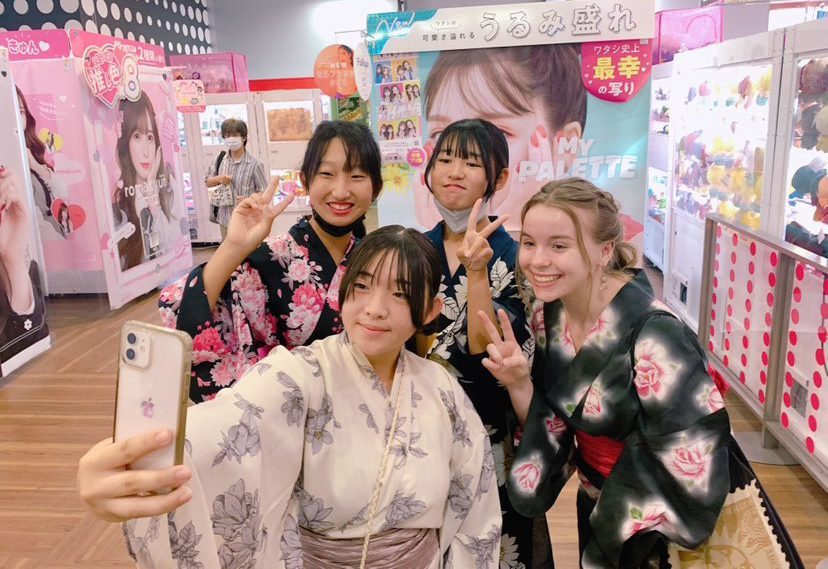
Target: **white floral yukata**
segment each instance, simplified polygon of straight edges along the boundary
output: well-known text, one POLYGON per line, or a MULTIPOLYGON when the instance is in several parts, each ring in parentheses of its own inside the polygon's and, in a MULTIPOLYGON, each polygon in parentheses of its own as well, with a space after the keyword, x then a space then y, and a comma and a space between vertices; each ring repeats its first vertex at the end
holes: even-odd
POLYGON ((366 359, 342 333, 291 351, 279 346, 232 387, 221 391, 215 399, 189 408, 185 461, 192 469, 193 500, 170 515, 130 521, 124 527, 129 549, 140 567, 233 568, 302 568, 299 526, 330 539, 363 538, 367 528, 367 514, 391 424, 394 401, 400 405, 396 432, 373 525, 374 533, 392 529, 438 528, 440 551, 430 567, 466 569, 497 568, 502 523, 496 478, 486 431, 460 385, 440 366, 404 350, 400 355, 390 396, 366 359))

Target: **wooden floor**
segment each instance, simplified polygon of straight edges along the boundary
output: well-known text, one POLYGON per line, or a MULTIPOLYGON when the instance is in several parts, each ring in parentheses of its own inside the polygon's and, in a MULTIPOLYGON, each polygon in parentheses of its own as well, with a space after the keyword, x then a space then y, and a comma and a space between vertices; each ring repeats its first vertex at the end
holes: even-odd
MULTIPOLYGON (((153 293, 111 313, 103 297, 50 300, 48 305, 54 348, 17 372, 0 390, 0 569, 49 569, 131 567, 118 526, 100 522, 84 511, 74 492, 76 460, 93 444, 111 434, 118 333, 122 324, 131 318, 159 324, 155 309, 156 297, 153 293)), ((821 559, 828 556, 828 495, 799 467, 755 467, 784 520, 808 568, 814 568, 821 559)), ((575 488, 572 482, 549 515, 557 566, 566 569, 578 567, 574 509, 575 488)), ((758 425, 745 407, 733 398, 727 401, 736 431, 756 429, 758 425)))

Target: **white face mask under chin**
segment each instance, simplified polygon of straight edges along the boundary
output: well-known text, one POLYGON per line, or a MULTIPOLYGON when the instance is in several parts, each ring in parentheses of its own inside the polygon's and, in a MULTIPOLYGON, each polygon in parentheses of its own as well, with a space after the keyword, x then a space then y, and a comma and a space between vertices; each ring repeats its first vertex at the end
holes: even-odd
POLYGON ((225 138, 224 141, 225 146, 231 151, 237 151, 243 146, 243 142, 241 137, 231 137, 229 138, 225 138))
MULTIPOLYGON (((458 234, 465 233, 473 207, 471 208, 456 211, 447 209, 435 199, 434 204, 447 226, 453 233, 458 234)), ((489 208, 487 202, 485 202, 480 209, 478 221, 487 217, 489 208)))

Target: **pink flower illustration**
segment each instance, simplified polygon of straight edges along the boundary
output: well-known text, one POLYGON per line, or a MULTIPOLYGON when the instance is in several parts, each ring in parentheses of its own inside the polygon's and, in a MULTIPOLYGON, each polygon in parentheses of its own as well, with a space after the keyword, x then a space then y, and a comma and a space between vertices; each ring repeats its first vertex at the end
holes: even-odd
POLYGON ((651 340, 643 340, 636 345, 637 360, 634 368, 635 374, 634 382, 640 399, 654 398, 659 400, 665 397, 666 387, 673 383, 674 376, 673 371, 676 366, 669 361, 663 348, 651 340))
POLYGON ((246 266, 241 272, 237 273, 233 285, 234 289, 238 292, 240 301, 246 312, 262 313, 265 310, 267 298, 266 291, 261 279, 259 273, 248 266, 246 266))
POLYGON ((706 482, 709 475, 712 458, 708 448, 702 447, 702 443, 700 442, 690 446, 681 446, 673 449, 669 457, 669 466, 671 471, 678 477, 691 484, 699 482, 702 486, 706 486, 706 482))
POLYGON ((715 385, 705 386, 698 398, 703 408, 706 407, 712 413, 724 408, 725 404, 721 393, 715 385))
POLYGON ((532 314, 530 322, 530 326, 533 333, 541 332, 545 331, 544 314, 544 304, 541 302, 536 302, 532 308, 532 314))
POLYGON ((280 237, 266 241, 273 253, 272 259, 277 261, 286 259, 289 255, 289 245, 285 237, 280 237))
POLYGON ((219 387, 225 387, 239 379, 250 366, 243 354, 237 353, 228 354, 228 355, 218 362, 213 367, 210 372, 213 383, 219 387))
POLYGON ((626 539, 638 533, 648 531, 662 527, 669 527, 670 523, 667 511, 663 504, 657 503, 643 508, 638 508, 632 505, 629 511, 630 519, 625 525, 624 534, 626 539))
POLYGON ((228 354, 229 350, 222 338, 219 332, 216 328, 208 327, 193 338, 193 363, 196 364, 215 361, 228 354))
POLYGON ((163 326, 169 328, 175 328, 177 321, 177 314, 172 308, 164 307, 160 307, 159 310, 161 321, 163 326))
POLYGON ((320 291, 313 284, 307 283, 296 288, 293 294, 292 301, 294 307, 301 307, 311 312, 321 312, 324 304, 320 291))
POLYGON ((306 259, 298 258, 292 261, 289 266, 287 272, 288 279, 294 282, 305 282, 310 277, 311 269, 306 259))
POLYGON ((587 393, 583 411, 583 415, 588 416, 597 416, 602 414, 602 396, 603 394, 600 388, 597 384, 593 384, 587 393))
POLYGON ((567 424, 559 417, 553 416, 545 418, 545 423, 548 434, 551 441, 557 442, 557 439, 567 431, 567 424))
POLYGON ((533 459, 532 461, 513 468, 512 474, 516 479, 520 488, 528 492, 534 492, 539 483, 541 474, 541 469, 537 459, 533 459))
POLYGON ((167 304, 172 304, 179 303, 181 299, 187 276, 184 276, 162 290, 159 297, 160 302, 167 304))

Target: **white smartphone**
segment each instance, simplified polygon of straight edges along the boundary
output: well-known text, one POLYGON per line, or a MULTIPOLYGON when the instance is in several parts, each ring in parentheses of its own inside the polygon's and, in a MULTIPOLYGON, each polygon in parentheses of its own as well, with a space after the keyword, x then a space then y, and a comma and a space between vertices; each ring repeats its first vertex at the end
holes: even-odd
POLYGON ((170 429, 174 434, 174 444, 153 452, 129 465, 129 469, 165 469, 183 462, 185 430, 191 365, 192 338, 184 332, 129 320, 123 327, 120 340, 114 428, 114 441, 118 441, 159 429, 170 429))

